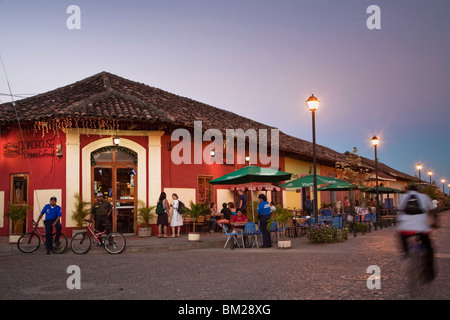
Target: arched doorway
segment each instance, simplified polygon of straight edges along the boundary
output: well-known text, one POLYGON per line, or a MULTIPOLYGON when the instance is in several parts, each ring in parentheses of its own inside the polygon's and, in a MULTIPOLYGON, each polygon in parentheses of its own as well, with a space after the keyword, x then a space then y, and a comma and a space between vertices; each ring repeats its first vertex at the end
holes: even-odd
POLYGON ((112 225, 113 231, 117 231, 123 233, 135 233, 136 219, 137 191, 137 153, 126 147, 108 146, 96 150, 91 153, 91 198, 95 201, 97 193, 102 192, 106 198, 113 206, 112 219, 112 225))

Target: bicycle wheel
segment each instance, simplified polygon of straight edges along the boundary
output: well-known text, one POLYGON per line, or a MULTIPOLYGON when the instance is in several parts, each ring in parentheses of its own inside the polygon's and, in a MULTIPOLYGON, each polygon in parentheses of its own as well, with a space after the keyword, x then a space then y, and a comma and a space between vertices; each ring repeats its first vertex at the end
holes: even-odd
POLYGON ((20 251, 24 253, 32 253, 36 251, 39 248, 41 240, 39 236, 35 233, 33 232, 29 232, 31 233, 26 233, 21 236, 18 240, 17 242, 17 246, 20 251))
POLYGON ((125 237, 120 233, 116 232, 111 232, 106 238, 104 243, 105 249, 108 252, 112 254, 118 254, 122 252, 125 249, 126 243, 125 237))
POLYGON ((64 253, 67 248, 68 244, 68 242, 67 237, 63 234, 61 233, 60 237, 58 242, 55 241, 56 231, 52 236, 52 247, 51 251, 56 254, 60 254, 64 253))
POLYGON ((71 248, 74 253, 79 254, 84 254, 88 252, 90 250, 91 246, 91 240, 87 233, 88 232, 81 232, 76 234, 75 235, 71 241, 71 248))
POLYGON ((420 284, 421 279, 421 275, 423 271, 423 267, 422 248, 420 244, 415 244, 410 247, 409 252, 409 256, 408 279, 408 285, 411 292, 414 293, 417 291, 420 284))

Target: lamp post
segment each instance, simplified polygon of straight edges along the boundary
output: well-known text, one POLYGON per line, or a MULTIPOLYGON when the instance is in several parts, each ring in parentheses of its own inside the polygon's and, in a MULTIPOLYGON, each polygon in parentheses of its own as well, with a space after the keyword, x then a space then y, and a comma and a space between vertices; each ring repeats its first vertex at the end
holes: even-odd
POLYGON ((317 182, 316 159, 316 149, 315 126, 315 112, 318 108, 319 104, 319 100, 313 94, 307 99, 306 103, 309 109, 312 113, 312 124, 313 146, 313 171, 314 177, 313 181, 314 197, 314 213, 315 223, 318 224, 318 219, 317 186, 317 182))
POLYGON ((417 166, 417 167, 419 174, 419 192, 421 189, 421 171, 422 165, 419 163, 417 166))
POLYGON ((381 230, 382 228, 381 219, 380 215, 379 204, 379 198, 378 179, 378 170, 377 151, 377 146, 379 142, 379 139, 374 135, 371 141, 374 147, 375 155, 375 164, 376 184, 376 216, 377 222, 375 225, 375 230, 377 230, 376 227, 378 223, 380 227, 381 230))
POLYGON ((431 179, 432 171, 430 170, 429 169, 428 173, 430 181, 430 188, 432 184, 431 179))
POLYGON ((444 185, 445 179, 441 179, 442 185, 442 190, 445 196, 445 186, 444 185))

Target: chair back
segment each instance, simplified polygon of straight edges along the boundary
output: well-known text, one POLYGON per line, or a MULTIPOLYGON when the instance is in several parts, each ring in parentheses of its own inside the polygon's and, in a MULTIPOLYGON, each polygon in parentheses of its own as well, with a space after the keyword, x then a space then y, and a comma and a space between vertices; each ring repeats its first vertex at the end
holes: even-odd
POLYGON ((309 223, 310 225, 314 225, 315 223, 315 217, 314 219, 313 217, 309 219, 309 223))
POLYGON ((376 212, 372 213, 372 217, 371 221, 374 222, 378 221, 377 220, 376 213, 374 213, 376 212))
POLYGON ((270 232, 276 232, 278 230, 278 226, 277 221, 273 221, 270 226, 270 232))
POLYGON ((302 225, 304 225, 306 222, 306 218, 300 218, 298 219, 297 220, 297 224, 302 225))
POLYGON ((371 218, 371 214, 366 214, 365 216, 364 214, 363 222, 371 222, 372 216, 371 218))
POLYGON ((332 214, 331 210, 327 209, 326 209, 322 210, 323 217, 324 216, 332 216, 332 214))
POLYGON ((227 224, 223 224, 223 229, 225 234, 229 236, 231 235, 228 231, 226 225, 227 224))
POLYGON ((342 228, 342 218, 338 217, 334 217, 336 218, 333 218, 332 225, 336 228, 340 228, 338 229, 342 228))
POLYGON ((294 220, 291 218, 289 218, 286 224, 286 227, 293 227, 294 225, 294 220))
POLYGON ((196 222, 199 223, 203 223, 205 220, 205 216, 201 215, 200 215, 197 220, 196 222))
POLYGON ((190 222, 191 220, 191 216, 188 214, 184 216, 184 221, 186 222, 190 222))
POLYGON ((207 215, 205 216, 205 220, 206 222, 210 221, 211 217, 210 213, 209 215, 207 215))
POLYGON ((256 224, 253 222, 249 222, 245 224, 244 229, 244 234, 248 235, 252 235, 255 234, 256 230, 256 224))

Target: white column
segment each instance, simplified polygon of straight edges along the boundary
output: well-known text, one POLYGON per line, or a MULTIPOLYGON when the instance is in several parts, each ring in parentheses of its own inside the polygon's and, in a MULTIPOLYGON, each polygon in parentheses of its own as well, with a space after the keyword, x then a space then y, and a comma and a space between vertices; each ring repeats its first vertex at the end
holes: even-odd
POLYGON ((162 191, 162 173, 161 158, 162 152, 161 137, 164 132, 158 131, 149 131, 148 134, 148 160, 149 165, 148 184, 148 188, 149 206, 155 205, 162 191))
MULTIPOLYGON (((71 218, 72 212, 74 208, 75 203, 74 194, 80 193, 80 141, 78 133, 66 133, 66 150, 64 155, 66 159, 66 194, 65 219, 65 227, 75 227, 75 222, 71 218)), ((64 216, 63 221, 64 223, 64 216)))

